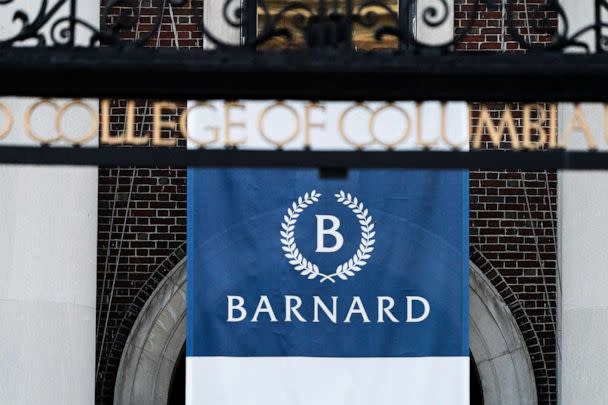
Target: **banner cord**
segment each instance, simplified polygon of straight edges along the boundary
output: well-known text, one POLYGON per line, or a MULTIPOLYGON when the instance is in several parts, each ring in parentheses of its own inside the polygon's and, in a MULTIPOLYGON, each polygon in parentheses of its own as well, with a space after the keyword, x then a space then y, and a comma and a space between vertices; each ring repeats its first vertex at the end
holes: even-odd
MULTIPOLYGON (((554 332, 557 330, 557 326, 553 312, 553 306, 549 297, 549 293, 547 285, 546 272, 546 268, 545 263, 541 256, 539 246, 538 236, 536 230, 536 223, 538 222, 533 219, 531 207, 525 182, 525 175, 523 171, 519 170, 528 216, 532 230, 536 254, 540 267, 542 282, 544 289, 543 293, 548 309, 554 332)), ((556 350, 559 357, 561 357, 561 350, 556 338, 556 350)), ((549 211, 553 210, 549 194, 549 211)), ((552 226, 553 228, 553 221, 552 226)))
MULTIPOLYGON (((96 370, 96 375, 98 377, 106 337, 110 311, 113 300, 121 253, 126 227, 126 223, 128 218, 134 183, 134 179, 139 172, 138 168, 132 167, 129 190, 123 223, 113 275, 112 285, 109 296, 107 307, 107 311, 102 336, 102 340, 99 349, 99 355, 96 370)), ((107 263, 109 259, 110 248, 112 236, 112 229, 110 228, 108 240, 108 248, 106 254, 106 267, 104 271, 104 279, 100 301, 100 307, 97 332, 98 331, 101 314, 101 309, 103 302, 103 296, 105 288, 105 275, 107 271, 107 263)), ((169 3, 171 26, 174 36, 175 46, 179 50, 179 41, 174 16, 172 10, 171 4, 169 3)), ((113 206, 111 221, 111 228, 114 221, 116 198, 117 200, 120 166, 118 169, 116 184, 114 191, 113 206)), ((143 131, 145 118, 150 112, 149 100, 146 99, 143 111, 142 122, 140 127, 139 136, 143 136, 143 131)), ((155 48, 160 48, 160 35, 161 31, 160 27, 157 33, 155 48)), ((136 38, 139 31, 139 24, 136 25, 136 38)), ((163 11, 167 3, 167 0, 163 0, 163 11)), ((139 4, 140 10, 142 5, 142 1, 140 0, 139 4)), ((126 118, 123 128, 126 126, 126 118)), ((161 25, 163 16, 161 14, 161 25)))

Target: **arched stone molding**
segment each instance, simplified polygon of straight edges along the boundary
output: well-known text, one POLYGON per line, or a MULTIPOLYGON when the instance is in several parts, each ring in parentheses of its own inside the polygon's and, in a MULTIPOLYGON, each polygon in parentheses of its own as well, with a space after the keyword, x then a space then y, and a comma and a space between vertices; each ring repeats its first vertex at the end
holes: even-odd
POLYGON ((478 267, 471 263, 469 279, 470 303, 470 348, 476 362, 481 381, 485 405, 537 405, 537 395, 534 371, 527 348, 525 340, 509 308, 496 289, 478 267))
POLYGON ((186 263, 184 258, 175 267, 158 285, 142 309, 132 328, 123 351, 117 374, 114 398, 114 405, 166 405, 168 397, 173 372, 186 338, 186 263))
POLYGON ((495 288, 508 307, 518 326, 525 340, 527 349, 531 360, 537 387, 546 386, 550 384, 547 361, 545 359, 544 348, 540 340, 535 327, 518 297, 504 277, 493 265, 488 259, 475 245, 471 245, 470 249, 471 253, 470 260, 477 267, 495 288))
POLYGON ((169 274, 179 266, 186 256, 186 242, 184 241, 168 256, 159 264, 138 292, 126 311, 115 335, 109 355, 105 356, 105 361, 103 365, 103 373, 99 373, 97 384, 97 389, 102 395, 108 391, 115 392, 116 388, 116 379, 119 363, 114 359, 122 359, 125 345, 143 308, 157 288, 169 274), (105 378, 102 376, 110 376, 105 378))
MULTIPOLYGON (((169 393, 172 374, 186 335, 185 315, 186 311, 185 283, 186 279, 186 264, 184 258, 156 288, 142 309, 130 333, 120 362, 115 390, 114 405, 138 405, 142 404, 165 405, 169 393)), ((477 364, 486 405, 537 405, 537 396, 534 373, 524 338, 509 308, 496 289, 478 267, 471 263, 469 280, 470 304, 470 347, 477 364)))

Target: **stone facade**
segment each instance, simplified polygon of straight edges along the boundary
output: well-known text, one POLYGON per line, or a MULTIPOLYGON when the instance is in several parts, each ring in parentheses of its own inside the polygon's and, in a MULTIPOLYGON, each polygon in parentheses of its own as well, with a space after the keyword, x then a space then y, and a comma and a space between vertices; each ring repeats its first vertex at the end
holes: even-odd
MULTIPOLYGON (((165 277, 185 257, 186 185, 186 171, 182 168, 99 168, 99 189, 97 375, 96 404, 112 404, 119 362, 133 324, 152 293, 165 277)), ((555 292, 556 288, 556 172, 472 171, 470 175, 470 230, 471 260, 491 282, 509 307, 526 342, 534 371, 539 404, 556 404, 555 292)), ((508 36, 501 42, 502 11, 483 8, 481 21, 472 34, 458 48, 464 51, 522 51, 508 36)), ((179 47, 200 47, 200 35, 189 7, 174 7, 175 32, 168 11, 164 14, 162 28, 158 37, 148 39, 148 46, 174 47, 176 32, 179 47)), ((125 100, 115 100, 112 106, 112 133, 119 133, 124 126, 125 100)), ((461 28, 472 9, 473 0, 457 1, 455 5, 455 30, 461 28)), ((137 132, 149 131, 150 112, 144 100, 138 102, 137 132)), ((157 19, 154 7, 143 7, 139 32, 130 34, 141 36, 157 19)), ((513 1, 519 26, 524 26, 526 19, 524 0, 513 1)), ((546 0, 528 0, 528 20, 540 17, 533 11, 546 0)), ((533 41, 542 42, 547 40, 546 36, 533 34, 533 41)), ((490 106, 496 114, 505 106, 497 104, 490 106)), ((520 119, 519 106, 514 104, 515 119, 520 119)), ((110 18, 116 18, 121 9, 116 9, 110 18)), ((173 115, 178 114, 183 105, 173 115)))
MULTIPOLYGON (((510 171, 470 171, 470 245, 471 259, 490 279, 510 308, 526 341, 534 369, 537 386, 539 404, 555 404, 557 400, 556 363, 556 348, 557 218, 557 173, 553 171, 532 172, 510 171)), ((463 52, 525 52, 508 33, 507 10, 491 9, 483 5, 479 10, 480 19, 475 23, 471 33, 456 48, 463 52)), ((533 29, 542 21, 549 21, 549 27, 557 28, 557 16, 541 9, 547 0, 518 0, 508 3, 514 19, 514 24, 531 44, 543 46, 550 41, 549 36, 533 29)), ((457 33, 464 28, 475 11, 474 0, 456 0, 455 5, 455 29, 457 33)), ((522 107, 520 103, 509 103, 519 134, 522 126, 522 107)), ((505 107, 505 103, 492 103, 487 106, 496 122, 505 107)), ((477 120, 480 104, 473 104, 473 121, 477 120)), ((509 147, 505 136, 503 147, 509 147)))

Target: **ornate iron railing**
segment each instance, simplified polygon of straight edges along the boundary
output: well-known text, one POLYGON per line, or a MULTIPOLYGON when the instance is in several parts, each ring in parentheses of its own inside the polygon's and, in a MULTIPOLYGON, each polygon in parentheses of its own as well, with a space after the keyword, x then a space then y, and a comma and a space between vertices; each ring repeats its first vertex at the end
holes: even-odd
POLYGON ((141 0, 105 0, 102 4, 101 28, 97 28, 78 16, 78 0, 40 0, 39 10, 31 13, 15 7, 16 0, 0 0, 0 13, 8 12, 7 6, 12 6, 14 24, 19 25, 14 33, 0 39, 0 47, 12 47, 32 40, 39 46, 73 47, 77 43, 83 43, 83 38, 76 38, 77 32, 88 31, 88 37, 84 41, 93 47, 102 44, 112 46, 143 46, 160 28, 167 8, 190 8, 197 21, 200 35, 220 48, 242 47, 255 48, 273 39, 280 38, 290 41, 297 36, 306 38, 307 47, 330 47, 349 48, 352 44, 353 26, 360 26, 373 30, 375 38, 379 43, 388 37, 396 38, 402 49, 417 50, 432 48, 448 52, 474 32, 482 10, 502 11, 505 32, 524 49, 562 50, 573 47, 589 50, 589 46, 580 39, 589 32, 594 35, 596 52, 606 52, 608 48, 608 37, 604 31, 608 26, 605 16, 608 12, 608 0, 596 0, 594 6, 594 20, 584 27, 574 31, 570 27, 568 16, 558 0, 548 0, 543 4, 529 4, 524 0, 469 0, 466 23, 455 29, 454 38, 446 42, 429 44, 418 39, 403 16, 408 11, 418 7, 416 24, 423 25, 429 30, 440 29, 450 22, 453 14, 447 0, 435 0, 422 5, 416 0, 402 0, 397 11, 387 0, 309 0, 287 1, 271 13, 270 0, 224 0, 223 17, 228 26, 246 31, 250 34, 238 45, 227 42, 203 25, 201 0, 149 0, 156 14, 150 29, 126 43, 122 32, 138 29, 141 15, 141 0), (527 24, 523 26, 517 14, 523 3, 525 7, 527 24), (540 35, 548 39, 541 44, 530 40, 533 35, 540 35), (287 27, 281 22, 289 13, 294 23, 287 27), (258 28, 251 30, 251 23, 257 16, 258 28), (380 10, 386 18, 377 18, 380 10))
MULTIPOLYGON (((608 0, 595 0, 592 21, 582 28, 572 29, 566 11, 558 1, 494 0, 456 0, 454 11, 447 0, 389 0, 250 0, 210 0, 222 2, 224 26, 231 27, 244 38, 236 46, 203 24, 203 0, 102 0, 100 24, 88 22, 78 11, 84 0, 41 0, 37 9, 20 9, 19 0, 0 0, 0 15, 4 22, 12 18, 12 24, 0 26, 0 96, 13 96, 182 100, 292 99, 297 100, 439 101, 608 102, 603 85, 608 69, 608 20, 608 0), (214 44, 216 51, 148 49, 166 28, 167 20, 181 24, 168 14, 188 15, 189 24, 196 23, 196 30, 189 33, 214 44), (487 13, 501 14, 498 38, 529 52, 517 54, 494 52, 484 54, 454 51, 476 40, 481 25, 489 19, 487 13), (400 44, 393 52, 353 52, 357 39, 353 34, 362 29, 378 43, 400 44), (299 50, 284 52, 252 52, 278 39, 287 43, 298 41, 299 50), (421 30, 447 33, 454 38, 442 43, 427 43, 417 33, 421 30), (588 51, 582 54, 561 53, 572 48, 588 51)), ((307 151, 291 152, 231 150, 192 150, 144 148, 37 147, 0 145, 0 163, 111 164, 232 165, 286 167, 394 167, 575 168, 608 168, 608 152, 583 153, 560 150, 513 153, 500 151, 332 152, 307 151)), ((13 121, 0 121, 0 140, 8 133, 13 121)))

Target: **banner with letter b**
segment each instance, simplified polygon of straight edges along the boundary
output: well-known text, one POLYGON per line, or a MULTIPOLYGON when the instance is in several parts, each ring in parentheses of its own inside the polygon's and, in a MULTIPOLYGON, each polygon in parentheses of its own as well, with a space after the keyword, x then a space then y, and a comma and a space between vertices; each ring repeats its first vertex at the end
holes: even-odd
POLYGON ((188 405, 302 404, 463 405, 469 402, 468 295, 468 177, 465 171, 414 171, 350 170, 344 179, 320 179, 318 170, 208 169, 189 169, 188 177, 187 400, 188 405))

